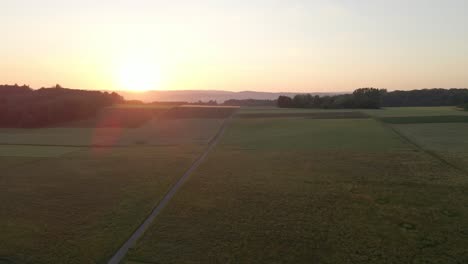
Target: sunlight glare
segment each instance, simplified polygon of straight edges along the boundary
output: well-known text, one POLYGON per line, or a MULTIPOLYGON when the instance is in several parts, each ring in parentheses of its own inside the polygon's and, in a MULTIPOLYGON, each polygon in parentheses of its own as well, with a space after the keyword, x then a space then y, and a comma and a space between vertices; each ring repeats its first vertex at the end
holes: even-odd
POLYGON ((117 77, 119 85, 122 89, 130 91, 141 91, 156 90, 160 88, 161 80, 161 73, 159 67, 154 63, 148 61, 142 60, 127 60, 120 64, 117 73, 117 77))

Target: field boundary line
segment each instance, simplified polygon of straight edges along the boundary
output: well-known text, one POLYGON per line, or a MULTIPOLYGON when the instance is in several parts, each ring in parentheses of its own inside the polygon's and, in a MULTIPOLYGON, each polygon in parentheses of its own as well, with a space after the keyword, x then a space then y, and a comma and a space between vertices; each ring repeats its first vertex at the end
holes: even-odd
POLYGON ((217 144, 220 140, 226 129, 229 122, 233 117, 235 113, 234 112, 225 120, 214 137, 210 141, 204 152, 194 161, 190 167, 177 181, 169 190, 163 197, 159 202, 153 209, 149 215, 131 235, 121 246, 113 255, 107 263, 110 264, 119 264, 125 257, 129 249, 134 246, 138 239, 141 238, 148 229, 155 219, 158 214, 164 209, 177 192, 187 180, 192 173, 201 165, 211 151, 217 144))
POLYGON ((444 164, 459 172, 468 176, 468 171, 463 168, 461 168, 447 160, 441 155, 431 150, 425 148, 410 137, 404 134, 396 128, 391 125, 386 123, 381 120, 377 119, 384 127, 386 127, 392 131, 400 137, 405 141, 410 144, 417 148, 419 150, 429 155, 438 160, 444 164))

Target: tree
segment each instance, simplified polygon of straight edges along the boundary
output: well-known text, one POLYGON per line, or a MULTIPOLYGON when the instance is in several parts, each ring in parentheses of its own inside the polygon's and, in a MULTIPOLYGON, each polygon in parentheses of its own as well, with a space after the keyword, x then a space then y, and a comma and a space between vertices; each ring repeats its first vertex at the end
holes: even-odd
POLYGON ((382 95, 386 92, 386 90, 373 88, 369 88, 362 88, 358 89, 353 92, 354 102, 354 107, 359 108, 367 108, 376 109, 380 108, 381 104, 381 99, 382 95))
POLYGON ((312 107, 315 108, 320 108, 322 104, 322 101, 320 97, 321 96, 315 95, 312 100, 312 107))
POLYGON ((293 103, 294 107, 299 108, 306 108, 308 103, 307 100, 307 96, 303 94, 298 94, 293 97, 293 103))
POLYGON ((286 96, 279 96, 277 103, 278 107, 283 108, 288 108, 293 107, 293 101, 290 97, 286 96))
POLYGON ((277 105, 277 104, 276 100, 270 100, 264 99, 266 100, 250 99, 229 99, 224 102, 223 105, 234 106, 273 106, 277 105))

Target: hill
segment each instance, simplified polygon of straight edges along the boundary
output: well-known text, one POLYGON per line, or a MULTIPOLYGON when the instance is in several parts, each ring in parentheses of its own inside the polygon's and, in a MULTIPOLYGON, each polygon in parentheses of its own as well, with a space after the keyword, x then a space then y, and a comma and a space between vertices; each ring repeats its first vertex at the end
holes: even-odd
MULTIPOLYGON (((119 94, 123 96, 128 100, 139 100, 147 102, 160 101, 184 101, 188 102, 207 101, 213 100, 222 103, 227 100, 232 99, 236 99, 241 100, 246 99, 269 100, 275 100, 280 96, 288 96, 292 97, 299 93, 285 92, 266 92, 246 91, 236 92, 217 90, 176 90, 172 91, 166 90, 160 91, 135 92, 123 91, 118 91, 119 94)), ((314 95, 321 95, 319 96, 336 94, 338 93, 311 93, 314 95)))

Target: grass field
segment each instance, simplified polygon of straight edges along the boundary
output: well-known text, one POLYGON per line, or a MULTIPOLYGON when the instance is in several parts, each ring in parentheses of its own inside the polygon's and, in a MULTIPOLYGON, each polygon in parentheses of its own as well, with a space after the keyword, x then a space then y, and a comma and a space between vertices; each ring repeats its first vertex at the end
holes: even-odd
POLYGON ((368 118, 368 115, 357 111, 338 111, 322 112, 317 111, 313 112, 274 112, 270 113, 262 112, 241 113, 236 116, 243 118, 277 118, 281 117, 298 118, 325 119, 344 119, 348 118, 352 119, 363 118, 368 118))
POLYGON ((82 148, 73 147, 51 146, 43 146, 11 145, 0 145, 0 156, 5 157, 53 157, 60 156, 64 154, 72 152, 81 150, 82 148))
POLYGON ((384 149, 398 149, 404 147, 400 142, 400 138, 378 124, 378 122, 372 119, 316 119, 318 120, 303 118, 299 119, 293 118, 270 118, 266 119, 236 119, 225 135, 230 136, 223 143, 234 149, 243 150, 253 150, 262 149, 272 151, 305 150, 351 150, 356 151, 362 149, 372 149, 377 151, 384 149))
POLYGON ((81 128, 136 128, 141 126, 151 119, 159 116, 173 107, 173 105, 141 105, 123 104, 104 108, 99 112, 97 116, 89 119, 75 121, 58 124, 56 127, 81 128))
POLYGON ((184 173, 204 150, 208 142, 218 130, 223 119, 186 119, 180 120, 154 118, 137 128, 82 128, 64 127, 33 129, 0 129, 0 148, 0 182, 2 207, 0 218, 0 228, 2 235, 0 241, 0 263, 105 263, 109 258, 141 223, 176 180, 184 173), (109 138, 107 147, 96 147, 96 137, 109 138), (83 145, 80 147, 72 147, 68 145, 83 145))
MULTIPOLYGON (((468 263, 468 144, 467 123, 433 123, 434 120, 464 118, 465 113, 452 108, 437 108, 409 108, 359 111, 262 108, 242 108, 230 123, 220 143, 194 173, 157 218, 148 231, 128 253, 125 262, 134 264, 157 263, 468 263), (405 120, 398 122, 384 122, 389 120, 405 120)), ((137 127, 62 127, 25 130, 0 129, 0 176, 2 209, 0 219, 0 263, 104 263, 140 224, 172 185, 202 152, 216 133, 230 109, 218 109, 211 113, 205 108, 179 107, 172 115, 153 117, 137 127), (106 148, 92 142, 109 142, 106 148)))
POLYGON ((226 106, 208 106, 186 105, 182 105, 184 106, 174 107, 165 112, 161 115, 163 118, 174 119, 197 118, 226 118, 238 110, 238 107, 226 106))
MULTIPOLYGON (((173 110, 167 105, 154 107, 142 107, 125 105, 105 109, 97 118, 66 123, 56 127, 52 127, 32 129, 0 128, 0 145, 21 145, 75 147, 88 147, 92 146, 105 147, 141 145, 149 145, 206 144, 214 135, 225 118, 238 109, 231 107, 177 107, 173 110)), ((5 152, 0 149, 0 155, 5 152)))
POLYGON ((185 146, 184 148, 176 147, 168 147, 148 148, 142 147, 93 150, 85 150, 68 154, 55 158, 40 159, 14 166, 3 168, 1 177, 2 189, 0 200, 7 201, 0 220, 2 228, 2 238, 0 242, 0 256, 5 257, 14 262, 23 263, 86 263, 103 262, 125 239, 150 211, 172 183, 176 180, 201 152, 201 146, 185 146))
POLYGON ((262 113, 272 114, 277 113, 319 113, 323 112, 327 113, 340 112, 360 112, 377 117, 402 117, 425 116, 468 116, 468 112, 455 107, 389 107, 376 110, 370 109, 312 109, 290 108, 264 107, 249 107, 247 108, 242 108, 239 112, 239 114, 248 114, 253 113, 257 114, 262 113))
POLYGON ((412 144, 388 127, 375 120, 363 119, 320 120, 299 118, 242 119, 238 117, 230 126, 221 144, 191 178, 126 258, 131 263, 463 263, 468 261, 468 217, 468 192, 468 176, 412 144))
POLYGON ((417 144, 422 148, 434 153, 442 159, 447 161, 455 167, 468 173, 468 138, 467 134, 468 128, 468 123, 440 123, 436 124, 430 123, 424 124, 415 124, 393 125, 394 128, 417 144))
POLYGON ((137 129, 132 130, 123 135, 119 141, 120 144, 125 144, 129 145, 133 144, 144 145, 173 145, 190 143, 191 144, 206 144, 214 136, 225 119, 219 118, 186 118, 178 119, 156 118, 151 120, 143 126, 137 129))
POLYGON ((461 124, 457 123, 449 123, 451 124, 442 123, 436 124, 430 123, 424 124, 413 124, 395 125, 398 130, 406 135, 426 148, 432 150, 439 152, 468 152, 468 137, 467 133, 468 129, 468 124, 464 123, 461 124))
POLYGON ((316 109, 294 108, 288 108, 266 107, 245 107, 240 109, 239 114, 258 114, 265 113, 263 114, 285 113, 313 113, 322 112, 326 113, 335 112, 353 112, 356 110, 342 109, 316 109))
POLYGON ((124 134, 130 131, 130 129, 114 128, 79 128, 58 127, 54 128, 22 129, 0 129, 0 144, 32 145, 72 146, 110 145, 115 145, 121 137, 124 134))
POLYGON ((219 118, 200 119, 167 119, 153 118, 143 125, 136 128, 79 128, 63 127, 31 129, 0 129, 0 144, 21 145, 64 146, 118 146, 141 145, 162 145, 197 142, 203 144, 212 137, 219 127, 223 120, 219 118))
POLYGON ((383 122, 395 124, 406 124, 429 123, 468 123, 468 115, 465 116, 461 115, 442 115, 440 116, 419 116, 397 117, 384 117, 379 119, 383 121, 383 122))
POLYGON ((390 107, 377 110, 363 110, 361 111, 374 116, 381 117, 402 117, 423 116, 446 116, 461 115, 468 116, 468 111, 464 111, 459 109, 455 107, 390 107))

